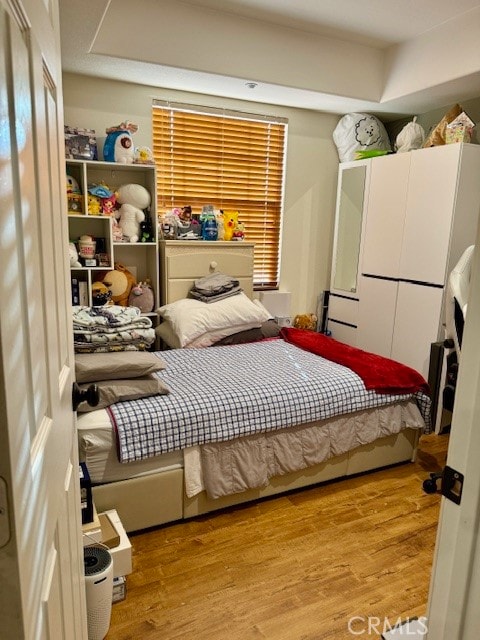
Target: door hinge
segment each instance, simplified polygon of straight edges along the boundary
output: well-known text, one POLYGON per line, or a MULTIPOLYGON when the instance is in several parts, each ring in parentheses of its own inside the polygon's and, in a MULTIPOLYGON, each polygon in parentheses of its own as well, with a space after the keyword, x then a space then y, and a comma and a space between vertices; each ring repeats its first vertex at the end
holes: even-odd
POLYGON ((441 489, 441 494, 455 503, 460 505, 463 487, 464 475, 448 466, 445 466, 442 476, 441 489))

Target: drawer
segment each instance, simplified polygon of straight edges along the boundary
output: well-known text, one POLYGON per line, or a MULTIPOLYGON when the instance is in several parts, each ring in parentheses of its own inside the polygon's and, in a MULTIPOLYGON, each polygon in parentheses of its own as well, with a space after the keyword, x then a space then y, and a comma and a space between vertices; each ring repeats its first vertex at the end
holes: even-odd
POLYGON ((357 330, 354 326, 346 325, 329 318, 327 324, 327 328, 331 333, 332 338, 338 341, 349 345, 355 347, 357 346, 357 330))
POLYGON ((229 245, 222 247, 208 246, 168 247, 165 258, 165 266, 167 279, 188 278, 199 278, 214 272, 219 272, 238 277, 253 277, 253 247, 238 247, 229 245))
POLYGON ((330 295, 328 309, 328 316, 330 319, 356 326, 358 325, 358 317, 359 301, 357 300, 330 295))

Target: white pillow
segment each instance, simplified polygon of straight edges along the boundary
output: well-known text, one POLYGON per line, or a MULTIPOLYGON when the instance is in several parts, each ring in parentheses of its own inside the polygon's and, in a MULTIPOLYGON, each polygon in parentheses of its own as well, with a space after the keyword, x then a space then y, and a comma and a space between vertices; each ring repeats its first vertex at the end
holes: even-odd
POLYGON ((219 301, 211 303, 205 303, 198 300, 187 298, 159 307, 158 312, 163 319, 168 321, 176 336, 181 347, 194 346, 209 346, 222 338, 242 330, 259 327, 269 318, 269 314, 250 300, 243 292, 219 301))

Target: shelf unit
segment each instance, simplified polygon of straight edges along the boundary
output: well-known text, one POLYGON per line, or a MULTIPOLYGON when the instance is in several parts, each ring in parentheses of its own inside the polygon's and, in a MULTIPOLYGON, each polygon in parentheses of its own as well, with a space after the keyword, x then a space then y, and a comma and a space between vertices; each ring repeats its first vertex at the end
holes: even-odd
MULTIPOLYGON (((156 178, 154 165, 128 165, 108 162, 75 160, 70 159, 66 161, 66 173, 74 178, 78 183, 82 194, 81 201, 81 213, 68 213, 69 239, 77 244, 82 234, 105 239, 105 252, 109 257, 108 265, 102 266, 71 268, 71 277, 86 283, 88 305, 92 305, 92 283, 96 281, 98 273, 113 269, 115 263, 120 263, 129 269, 139 282, 149 279, 154 292, 155 303, 154 310, 159 306, 158 228, 156 210, 156 178), (150 212, 154 241, 145 243, 140 242, 134 243, 113 241, 112 230, 113 216, 88 214, 88 184, 99 184, 103 182, 113 191, 122 185, 131 183, 140 184, 148 190, 151 196, 150 212)), ((149 315, 157 316, 154 311, 149 315)))

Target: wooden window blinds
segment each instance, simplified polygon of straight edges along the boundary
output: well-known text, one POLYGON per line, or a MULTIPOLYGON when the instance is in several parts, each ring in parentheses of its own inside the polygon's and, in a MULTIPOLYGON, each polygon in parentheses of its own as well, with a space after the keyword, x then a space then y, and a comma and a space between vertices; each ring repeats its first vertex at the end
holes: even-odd
POLYGON ((245 240, 255 243, 254 260, 254 285, 256 289, 270 289, 278 287, 280 242, 283 194, 286 133, 287 121, 283 119, 155 101, 153 107, 153 150, 157 171, 157 187, 158 209, 160 213, 190 204, 193 213, 201 213, 203 205, 212 205, 217 209, 239 211, 239 220, 245 225, 245 240))

